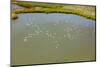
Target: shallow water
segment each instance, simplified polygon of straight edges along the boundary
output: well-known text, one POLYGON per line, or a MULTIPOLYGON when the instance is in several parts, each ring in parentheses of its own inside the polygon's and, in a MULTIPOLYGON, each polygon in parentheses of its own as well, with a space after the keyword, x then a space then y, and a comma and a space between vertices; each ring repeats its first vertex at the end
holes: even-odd
POLYGON ((86 61, 95 60, 95 21, 87 19, 86 18, 71 14, 53 13, 49 14, 39 13, 28 13, 26 14, 18 14, 18 17, 20 17, 16 20, 12 20, 11 27, 11 43, 12 55, 11 53, 12 63, 14 65, 32 64, 52 63, 68 62, 81 61, 86 61))
POLYGON ((11 4, 11 8, 14 9, 19 9, 24 8, 24 7, 14 4, 11 4))

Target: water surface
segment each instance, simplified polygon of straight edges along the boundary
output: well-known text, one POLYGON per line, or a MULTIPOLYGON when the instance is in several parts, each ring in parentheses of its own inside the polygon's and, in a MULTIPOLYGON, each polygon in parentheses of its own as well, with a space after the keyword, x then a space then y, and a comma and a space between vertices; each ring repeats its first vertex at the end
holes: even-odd
POLYGON ((49 14, 41 13, 29 13, 25 14, 18 14, 18 17, 20 17, 16 20, 12 20, 11 27, 11 38, 12 60, 12 64, 15 65, 33 64, 51 63, 67 62, 82 61, 86 61, 95 60, 95 21, 87 19, 86 18, 71 14, 53 13, 49 14))

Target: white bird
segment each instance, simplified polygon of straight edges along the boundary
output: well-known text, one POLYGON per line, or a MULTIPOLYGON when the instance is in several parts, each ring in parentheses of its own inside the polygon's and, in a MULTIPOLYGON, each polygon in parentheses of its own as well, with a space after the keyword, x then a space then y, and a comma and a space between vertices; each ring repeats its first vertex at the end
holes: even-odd
POLYGON ((66 37, 66 35, 63 36, 66 37))
POLYGON ((28 41, 26 40, 28 39, 24 39, 24 42, 28 41))

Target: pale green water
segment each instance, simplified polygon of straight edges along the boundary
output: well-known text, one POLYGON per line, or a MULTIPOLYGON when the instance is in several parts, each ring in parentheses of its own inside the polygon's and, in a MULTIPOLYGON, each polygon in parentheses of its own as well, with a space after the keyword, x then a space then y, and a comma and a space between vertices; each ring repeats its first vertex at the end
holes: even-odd
POLYGON ((12 63, 10 64, 15 65, 34 64, 51 63, 67 62, 82 61, 86 61, 95 60, 95 21, 87 19, 84 18, 76 15, 70 14, 53 13, 49 14, 39 13, 28 13, 26 14, 19 14, 18 17, 20 17, 16 20, 13 20, 11 24, 11 46, 12 52, 11 56, 12 63))

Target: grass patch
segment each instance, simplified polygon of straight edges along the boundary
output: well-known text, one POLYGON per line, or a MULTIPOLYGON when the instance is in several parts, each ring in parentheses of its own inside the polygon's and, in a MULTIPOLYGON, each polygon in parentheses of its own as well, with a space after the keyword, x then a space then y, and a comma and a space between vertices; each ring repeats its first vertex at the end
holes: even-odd
POLYGON ((12 13, 12 15, 11 19, 17 19, 18 18, 16 14, 14 13, 12 13))
POLYGON ((30 2, 17 2, 16 4, 20 6, 24 7, 26 8, 18 9, 13 9, 12 12, 17 14, 22 13, 61 13, 70 14, 74 14, 79 15, 85 17, 89 19, 95 20, 96 19, 95 10, 96 7, 94 6, 89 6, 75 5, 70 5, 66 4, 68 5, 62 4, 58 4, 44 3, 30 2))

